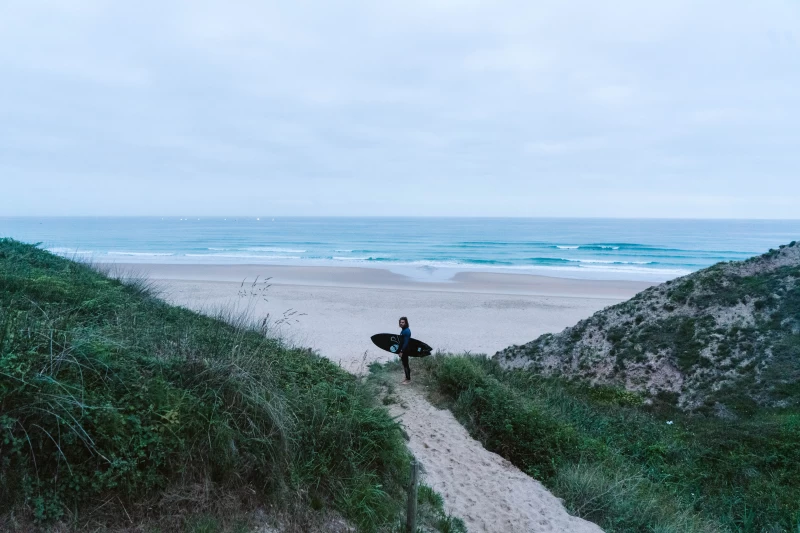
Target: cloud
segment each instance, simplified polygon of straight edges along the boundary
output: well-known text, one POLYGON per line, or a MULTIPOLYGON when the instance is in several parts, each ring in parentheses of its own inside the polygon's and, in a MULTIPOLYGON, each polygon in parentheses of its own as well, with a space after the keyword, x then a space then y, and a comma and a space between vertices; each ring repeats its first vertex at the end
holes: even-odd
POLYGON ((595 2, 450 1, 280 3, 249 0, 126 4, 79 0, 72 2, 18 2, 5 6, 0 25, 0 159, 4 194, 0 196, 0 214, 44 214, 56 210, 91 213, 160 214, 176 203, 197 214, 228 214, 233 208, 256 212, 265 207, 287 214, 411 214, 394 204, 371 208, 370 199, 395 193, 402 182, 418 199, 420 214, 551 215, 650 213, 660 216, 792 216, 791 202, 800 200, 796 125, 800 120, 796 88, 800 83, 800 7, 792 0, 755 4, 743 1, 595 2), (712 196, 719 187, 734 200, 721 202, 679 200, 712 196), (128 192, 138 185, 155 188, 147 202, 128 192), (760 195, 765 184, 780 189, 784 203, 760 195), (255 190, 238 204, 232 190, 255 190), (50 194, 54 180, 69 183, 50 194), (593 204, 598 195, 616 200, 593 204), (186 194, 187 182, 202 184, 186 194))

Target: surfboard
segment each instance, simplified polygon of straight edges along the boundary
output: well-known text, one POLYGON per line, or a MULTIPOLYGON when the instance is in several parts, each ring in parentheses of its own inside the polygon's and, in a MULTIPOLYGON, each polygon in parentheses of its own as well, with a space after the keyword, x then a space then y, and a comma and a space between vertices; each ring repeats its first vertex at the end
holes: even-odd
MULTIPOLYGON (((371 336, 371 340, 376 346, 386 351, 393 353, 398 353, 402 340, 402 335, 398 334, 382 333, 371 336)), ((424 342, 411 338, 405 350, 406 354, 413 357, 423 357, 431 354, 432 348, 424 342)))

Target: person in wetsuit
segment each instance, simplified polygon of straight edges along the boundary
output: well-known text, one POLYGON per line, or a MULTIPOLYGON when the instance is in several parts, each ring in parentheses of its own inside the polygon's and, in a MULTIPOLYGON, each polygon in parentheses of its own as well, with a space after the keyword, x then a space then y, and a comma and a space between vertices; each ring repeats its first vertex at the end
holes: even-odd
POLYGON ((409 356, 404 353, 405 348, 406 349, 411 338, 411 334, 407 317, 404 316, 399 319, 399 326, 401 329, 402 338, 398 352, 403 365, 405 376, 405 380, 400 383, 402 384, 409 384, 411 380, 409 361, 409 356))

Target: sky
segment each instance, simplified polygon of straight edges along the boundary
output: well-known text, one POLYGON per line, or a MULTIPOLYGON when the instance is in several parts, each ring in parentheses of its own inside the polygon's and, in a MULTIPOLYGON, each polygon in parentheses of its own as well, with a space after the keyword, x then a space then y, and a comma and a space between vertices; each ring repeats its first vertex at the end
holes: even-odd
POLYGON ((67 1, 5 0, 0 8, 0 215, 305 215, 800 218, 800 0, 506 1, 445 0, 276 2, 260 1, 67 1))

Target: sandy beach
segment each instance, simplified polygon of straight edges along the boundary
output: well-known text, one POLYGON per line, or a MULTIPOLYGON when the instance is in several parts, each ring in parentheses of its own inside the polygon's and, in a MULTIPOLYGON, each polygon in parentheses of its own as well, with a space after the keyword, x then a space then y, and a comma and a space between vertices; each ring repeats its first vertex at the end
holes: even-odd
POLYGON ((370 361, 386 361, 395 356, 377 349, 370 341, 370 335, 381 332, 395 332, 399 316, 408 316, 413 336, 444 352, 493 353, 510 345, 527 342, 546 332, 556 332, 605 307, 629 298, 650 285, 646 282, 585 280, 526 275, 462 272, 445 282, 419 282, 385 270, 370 268, 231 265, 116 264, 115 269, 148 277, 155 283, 167 301, 193 309, 207 312, 223 308, 251 312, 254 318, 262 319, 268 315, 273 323, 280 322, 286 312, 296 314, 274 327, 288 342, 313 348, 351 372, 362 373, 370 361))

